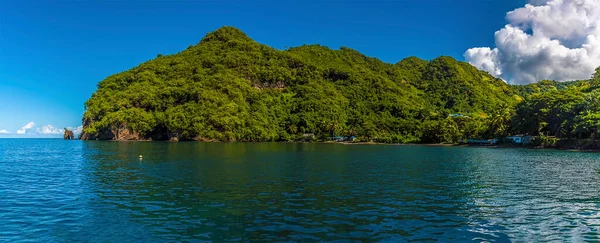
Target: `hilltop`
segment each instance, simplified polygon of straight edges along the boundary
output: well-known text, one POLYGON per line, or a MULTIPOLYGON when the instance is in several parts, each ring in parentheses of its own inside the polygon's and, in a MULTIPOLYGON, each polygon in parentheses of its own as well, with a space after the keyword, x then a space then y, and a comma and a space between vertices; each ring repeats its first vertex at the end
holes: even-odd
POLYGON ((82 139, 121 140, 191 140, 214 141, 292 141, 302 139, 304 134, 314 134, 318 139, 341 135, 354 135, 363 140, 374 140, 386 142, 454 142, 465 137, 488 137, 506 134, 514 106, 521 101, 526 91, 517 89, 468 64, 449 57, 441 57, 428 61, 411 56, 394 64, 386 63, 346 47, 335 50, 319 45, 307 45, 280 50, 258 43, 236 28, 224 27, 206 35, 199 43, 173 55, 161 55, 130 70, 110 76, 99 83, 96 91, 85 104, 82 139))

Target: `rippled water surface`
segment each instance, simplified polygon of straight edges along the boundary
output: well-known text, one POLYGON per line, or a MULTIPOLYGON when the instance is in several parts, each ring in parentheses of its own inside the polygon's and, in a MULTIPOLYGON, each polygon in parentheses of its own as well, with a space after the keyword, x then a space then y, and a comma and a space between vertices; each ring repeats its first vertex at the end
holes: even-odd
POLYGON ((248 143, 184 143, 134 142, 130 143, 3 139, 0 143, 0 241, 73 242, 139 242, 190 241, 194 242, 255 241, 357 241, 361 242, 448 241, 502 242, 513 241, 600 241, 600 154, 543 150, 365 145, 248 143))

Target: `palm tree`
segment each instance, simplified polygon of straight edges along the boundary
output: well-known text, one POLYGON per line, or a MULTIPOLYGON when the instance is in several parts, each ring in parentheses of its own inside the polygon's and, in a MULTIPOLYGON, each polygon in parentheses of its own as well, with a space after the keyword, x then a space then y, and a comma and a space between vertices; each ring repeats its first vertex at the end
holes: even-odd
POLYGON ((513 115, 513 109, 507 104, 503 104, 491 115, 490 128, 491 132, 489 133, 493 136, 505 136, 510 126, 511 119, 513 115))

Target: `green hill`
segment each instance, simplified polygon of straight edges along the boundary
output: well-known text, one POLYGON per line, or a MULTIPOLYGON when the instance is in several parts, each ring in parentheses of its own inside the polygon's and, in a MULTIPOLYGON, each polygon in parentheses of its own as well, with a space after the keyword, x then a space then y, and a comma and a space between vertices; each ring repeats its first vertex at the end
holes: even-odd
POLYGON ((110 76, 98 84, 98 89, 85 104, 82 139, 131 140, 143 139, 162 140, 271 141, 290 141, 302 139, 304 134, 311 133, 320 138, 352 134, 363 140, 375 140, 383 142, 453 142, 468 137, 485 137, 506 133, 506 125, 510 118, 497 118, 503 112, 521 100, 514 88, 466 63, 447 57, 440 57, 430 61, 409 57, 395 64, 389 64, 344 47, 336 51, 320 45, 306 45, 285 50, 279 50, 257 43, 236 28, 224 27, 206 35, 198 44, 174 55, 159 56, 130 70, 110 76), (457 112, 460 116, 449 117, 457 112))

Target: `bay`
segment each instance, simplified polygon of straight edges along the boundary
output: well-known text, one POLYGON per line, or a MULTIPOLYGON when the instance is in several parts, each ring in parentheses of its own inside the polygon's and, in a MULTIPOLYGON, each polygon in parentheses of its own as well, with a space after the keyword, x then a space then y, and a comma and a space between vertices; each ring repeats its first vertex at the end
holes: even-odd
POLYGON ((0 139, 0 242, 32 241, 37 242, 301 242, 355 242, 461 241, 474 242, 545 241, 596 242, 600 240, 600 154, 546 150, 455 147, 281 143, 201 143, 64 141, 56 139, 0 139))

